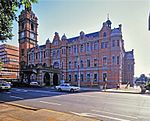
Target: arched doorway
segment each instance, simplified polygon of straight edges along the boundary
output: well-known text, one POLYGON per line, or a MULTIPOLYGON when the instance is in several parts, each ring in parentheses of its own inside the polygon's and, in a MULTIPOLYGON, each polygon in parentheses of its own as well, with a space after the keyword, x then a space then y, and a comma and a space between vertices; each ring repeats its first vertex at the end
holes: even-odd
POLYGON ((53 76, 53 85, 56 86, 58 85, 58 76, 55 72, 53 76))
POLYGON ((50 86, 50 76, 48 72, 46 72, 44 76, 44 83, 47 85, 45 86, 50 86))

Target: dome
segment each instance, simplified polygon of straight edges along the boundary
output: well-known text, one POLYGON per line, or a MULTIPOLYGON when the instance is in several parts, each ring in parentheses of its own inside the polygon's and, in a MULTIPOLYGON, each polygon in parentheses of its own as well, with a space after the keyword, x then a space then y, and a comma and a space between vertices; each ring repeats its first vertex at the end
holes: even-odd
POLYGON ((109 19, 105 22, 109 25, 113 24, 112 23, 109 19))
POLYGON ((84 34, 84 32, 82 30, 80 33, 80 36, 83 36, 84 34))
POLYGON ((49 37, 46 41, 46 44, 50 43, 49 37))
POLYGON ((61 39, 62 40, 66 40, 67 38, 65 34, 64 34, 61 39))
POLYGON ((119 28, 114 28, 111 33, 111 36, 120 35, 122 35, 121 30, 120 32, 119 28))

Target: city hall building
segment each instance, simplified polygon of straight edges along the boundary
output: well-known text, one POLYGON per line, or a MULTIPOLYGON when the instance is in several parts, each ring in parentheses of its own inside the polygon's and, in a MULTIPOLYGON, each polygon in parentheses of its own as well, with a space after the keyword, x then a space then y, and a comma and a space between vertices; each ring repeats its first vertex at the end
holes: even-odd
POLYGON ((111 27, 112 22, 108 19, 107 21, 103 22, 102 27, 98 31, 91 33, 86 34, 82 30, 78 36, 70 38, 65 37, 65 33, 61 38, 56 31, 52 41, 52 42, 48 39, 46 40, 44 45, 38 45, 37 35, 38 36, 37 30, 38 28, 38 19, 33 12, 31 7, 23 10, 19 16, 19 47, 20 77, 21 81, 27 81, 29 82, 33 80, 37 80, 40 84, 53 85, 57 85, 61 83, 61 79, 74 85, 85 86, 100 86, 107 82, 107 87, 112 88, 110 87, 115 87, 120 84, 130 82, 131 86, 133 81, 134 73, 134 54, 133 50, 129 51, 125 51, 124 45, 124 41, 122 37, 122 26, 120 25, 116 28, 111 27))

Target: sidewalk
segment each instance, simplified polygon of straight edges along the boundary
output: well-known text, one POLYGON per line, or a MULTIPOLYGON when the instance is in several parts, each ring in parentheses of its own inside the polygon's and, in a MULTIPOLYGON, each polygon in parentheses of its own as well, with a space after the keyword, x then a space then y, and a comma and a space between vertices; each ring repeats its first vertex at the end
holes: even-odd
POLYGON ((23 108, 14 106, 9 104, 1 103, 0 104, 0 121, 98 121, 98 120, 90 118, 79 116, 72 114, 60 112, 50 110, 42 109, 36 110, 36 111, 23 108))
POLYGON ((125 93, 136 94, 140 94, 141 92, 141 91, 140 87, 131 87, 125 88, 124 84, 123 86, 118 89, 115 89, 117 88, 103 90, 104 92, 108 92, 119 93, 125 93))

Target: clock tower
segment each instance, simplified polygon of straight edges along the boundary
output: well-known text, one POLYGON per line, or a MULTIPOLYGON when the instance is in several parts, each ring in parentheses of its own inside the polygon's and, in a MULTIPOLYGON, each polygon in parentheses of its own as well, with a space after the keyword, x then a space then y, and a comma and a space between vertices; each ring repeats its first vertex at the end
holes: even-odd
POLYGON ((34 13, 33 12, 31 6, 29 8, 25 7, 25 10, 22 10, 21 14, 19 16, 19 22, 18 20, 19 26, 19 30, 18 35, 19 33, 19 40, 18 38, 19 44, 19 62, 22 63, 27 64, 28 62, 28 50, 36 46, 37 42, 37 29, 38 25, 37 20, 38 20, 34 13))

